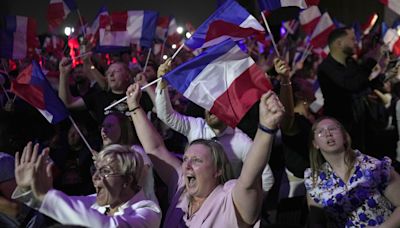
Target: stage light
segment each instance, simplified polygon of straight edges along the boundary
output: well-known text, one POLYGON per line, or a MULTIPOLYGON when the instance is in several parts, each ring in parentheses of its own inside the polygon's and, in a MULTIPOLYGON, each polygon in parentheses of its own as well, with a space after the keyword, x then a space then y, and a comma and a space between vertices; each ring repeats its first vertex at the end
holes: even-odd
POLYGON ((182 34, 183 32, 183 27, 179 26, 180 27, 177 27, 176 31, 178 32, 176 33, 182 34))

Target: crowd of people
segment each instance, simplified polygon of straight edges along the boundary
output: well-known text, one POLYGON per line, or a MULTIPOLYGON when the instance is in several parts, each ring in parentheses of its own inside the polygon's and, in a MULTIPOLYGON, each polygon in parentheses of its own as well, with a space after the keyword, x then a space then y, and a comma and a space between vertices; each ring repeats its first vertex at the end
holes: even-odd
MULTIPOLYGON (((328 41, 330 52, 326 58, 313 51, 299 61, 295 52, 305 53, 300 44, 303 38, 292 35, 284 35, 277 44, 282 58, 278 58, 275 51, 261 53, 255 46, 252 37, 245 42, 246 50, 263 70, 273 86, 251 109, 235 129, 229 126, 208 110, 203 109, 186 99, 163 80, 141 91, 141 87, 162 76, 181 63, 195 57, 189 50, 183 50, 172 60, 160 61, 160 57, 151 53, 149 61, 145 60, 146 51, 133 48, 128 52, 108 54, 95 54, 84 56, 81 64, 73 67, 69 57, 42 63, 42 68, 60 76, 53 85, 92 148, 87 147, 75 127, 66 120, 56 125, 47 124, 36 110, 19 98, 5 99, 14 96, 6 90, 2 91, 1 129, 0 156, 0 227, 57 227, 61 224, 82 227, 322 227, 400 227, 400 178, 399 174, 400 148, 400 83, 398 58, 394 56, 383 45, 370 42, 376 34, 363 36, 363 48, 359 49, 353 28, 341 27, 331 32, 328 41), (104 108, 126 96, 127 99, 110 109, 104 108), (322 93, 323 105, 317 94, 322 93)), ((2 88, 9 88, 11 82, 28 62, 20 61, 14 69, 10 68, 2 88)), ((9 66, 4 59, 3 66, 9 66)))

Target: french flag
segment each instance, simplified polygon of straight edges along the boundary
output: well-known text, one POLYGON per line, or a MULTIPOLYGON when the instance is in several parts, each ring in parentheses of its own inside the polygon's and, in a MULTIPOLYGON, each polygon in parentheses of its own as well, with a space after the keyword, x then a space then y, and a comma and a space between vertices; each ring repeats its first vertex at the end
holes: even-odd
POLYGON ((100 17, 99 42, 99 51, 117 50, 121 50, 130 46, 131 43, 137 44, 143 47, 149 48, 152 46, 156 28, 158 13, 153 11, 126 11, 122 12, 113 12, 110 16, 102 15, 100 17))
POLYGON ((102 6, 99 10, 91 26, 92 27, 89 27, 87 32, 86 35, 86 39, 90 41, 93 44, 95 44, 99 38, 100 19, 101 16, 109 16, 108 11, 106 7, 102 6))
POLYGON ((307 5, 305 0, 258 0, 258 3, 261 11, 266 11, 268 12, 276 10, 282 7, 293 7, 291 6, 297 7, 301 9, 303 9, 307 8, 307 5))
POLYGON ((301 26, 302 30, 308 35, 311 35, 319 21, 321 16, 321 13, 318 7, 319 6, 312 6, 308 8, 299 13, 299 19, 301 26))
POLYGON ((254 35, 256 39, 262 42, 265 38, 265 31, 259 22, 234 0, 228 0, 216 10, 192 35, 185 43, 185 46, 193 50, 200 48, 205 48, 219 43, 228 38, 235 40, 239 40, 254 35))
POLYGON ((161 16, 163 17, 158 17, 156 31, 156 36, 158 39, 165 40, 170 44, 180 44, 183 39, 182 35, 177 33, 177 24, 175 18, 171 16, 161 16))
POLYGON ((47 16, 48 22, 48 27, 50 31, 55 31, 66 18, 70 12, 76 10, 77 6, 75 0, 50 0, 50 2, 48 8, 47 16))
POLYGON ((335 25, 327 12, 325 12, 321 17, 311 36, 311 44, 314 48, 325 47, 328 43, 328 37, 331 32, 335 29, 335 25))
POLYGON ((397 29, 389 28, 386 32, 383 38, 383 42, 388 46, 390 51, 397 56, 400 56, 400 38, 398 32, 397 34, 397 29))
POLYGON ((50 85, 37 62, 32 61, 32 63, 23 70, 11 84, 11 91, 19 97, 34 107, 46 118, 48 122, 52 124, 56 124, 68 117, 69 113, 63 103, 55 92, 50 85))
POLYGON ((163 77, 169 84, 180 92, 185 97, 214 114, 231 127, 235 127, 250 108, 261 96, 264 93, 272 88, 270 83, 265 74, 246 53, 244 53, 236 43, 229 39, 221 43, 206 50, 196 57, 174 69, 163 77))
POLYGON ((15 59, 22 59, 29 56, 33 55, 35 48, 39 47, 39 40, 37 39, 36 32, 37 26, 36 21, 32 18, 20 16, 5 16, 5 28, 0 31, 0 56, 4 58, 15 59))
POLYGON ((386 6, 397 14, 400 15, 400 1, 396 0, 379 0, 382 4, 386 5, 386 6))

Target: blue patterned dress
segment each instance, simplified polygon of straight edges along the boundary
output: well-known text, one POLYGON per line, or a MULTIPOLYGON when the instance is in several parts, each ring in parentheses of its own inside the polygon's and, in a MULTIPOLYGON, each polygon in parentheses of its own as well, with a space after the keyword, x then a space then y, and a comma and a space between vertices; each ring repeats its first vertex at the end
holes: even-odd
POLYGON ((388 183, 391 169, 391 160, 385 157, 381 160, 368 156, 356 151, 355 169, 347 184, 339 177, 335 173, 332 168, 327 162, 323 164, 323 171, 318 172, 315 187, 313 183, 312 173, 310 168, 306 169, 304 174, 305 184, 309 197, 324 208, 328 218, 331 223, 338 227, 356 227, 375 226, 381 224, 390 216, 394 209, 393 205, 389 201, 383 194, 388 183))

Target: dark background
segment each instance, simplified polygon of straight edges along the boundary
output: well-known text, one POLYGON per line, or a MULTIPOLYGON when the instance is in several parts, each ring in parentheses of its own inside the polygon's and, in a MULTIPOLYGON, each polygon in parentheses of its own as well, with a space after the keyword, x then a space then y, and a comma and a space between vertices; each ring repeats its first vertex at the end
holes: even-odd
MULTIPOLYGON (((109 11, 136 10, 154 10, 160 12, 160 15, 174 15, 177 20, 178 24, 184 25, 185 22, 190 21, 196 27, 202 23, 216 9, 218 0, 76 0, 79 9, 83 17, 89 22, 93 21, 99 7, 103 5, 107 7, 109 11)), ((350 26, 355 21, 364 22, 371 13, 376 12, 380 16, 379 20, 381 21, 385 18, 390 24, 393 19, 393 14, 387 10, 384 10, 384 6, 377 0, 321 0, 320 5, 321 11, 328 11, 332 17, 350 26)), ((38 34, 47 32, 47 21, 46 19, 47 7, 50 0, 0 0, 0 15, 17 15, 34 17, 38 22, 38 34)), ((256 0, 238 0, 239 3, 250 11, 253 15, 258 17, 259 13, 257 2, 256 0)), ((77 22, 78 18, 76 13, 72 13, 62 27, 67 25, 74 26, 77 22)))

